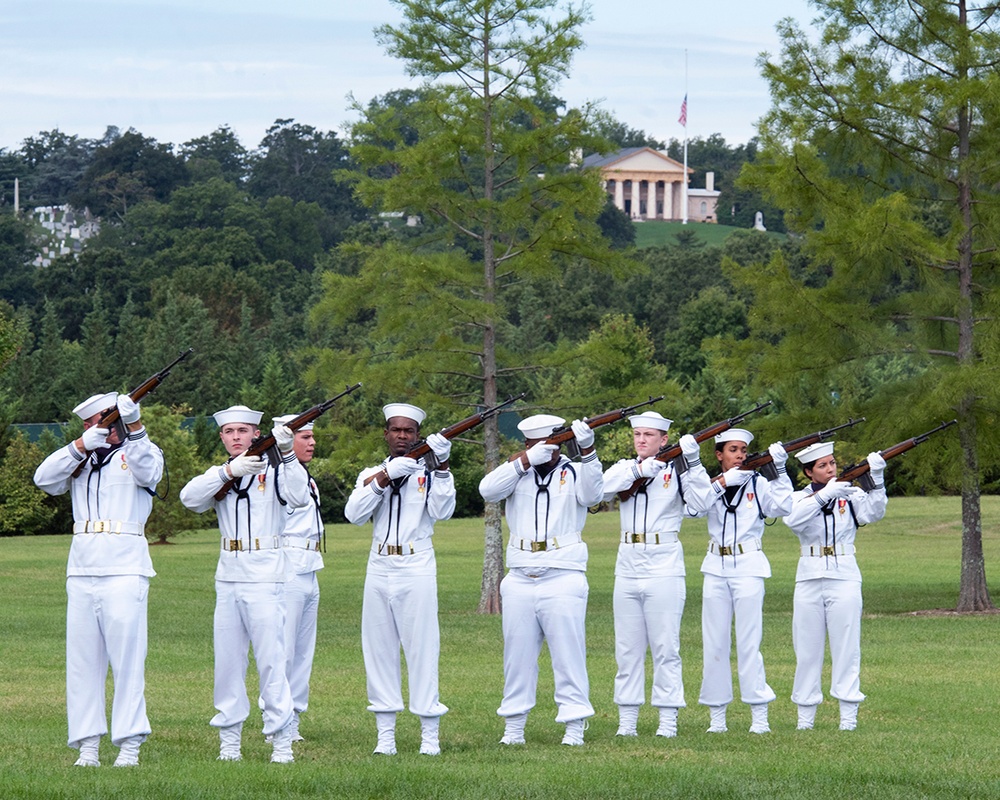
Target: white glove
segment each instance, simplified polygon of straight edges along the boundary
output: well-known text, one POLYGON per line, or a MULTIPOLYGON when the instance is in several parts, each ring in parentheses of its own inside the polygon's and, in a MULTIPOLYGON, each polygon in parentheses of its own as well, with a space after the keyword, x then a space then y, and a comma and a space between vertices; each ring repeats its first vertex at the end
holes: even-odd
POLYGON ((649 457, 642 460, 638 465, 638 471, 641 476, 645 478, 655 478, 668 464, 654 457, 649 457))
POLYGON ((399 478, 406 477, 424 469, 423 465, 413 458, 405 456, 400 456, 391 459, 385 467, 386 472, 391 481, 399 478))
POLYGON ((693 435, 685 434, 680 438, 679 443, 684 457, 689 466, 696 466, 700 461, 700 446, 693 435))
POLYGON ((586 423, 580 420, 574 420, 571 426, 577 443, 582 450, 590 447, 594 444, 595 436, 593 429, 586 423))
POLYGON ((755 472, 747 470, 742 470, 737 467, 734 467, 724 472, 722 476, 727 488, 740 486, 747 482, 755 472))
POLYGON ((433 452, 439 464, 449 460, 452 445, 451 441, 439 433, 433 433, 428 436, 426 441, 433 452))
POLYGON ((776 468, 782 468, 786 463, 788 458, 788 454, 780 441, 772 444, 768 447, 768 451, 776 468))
POLYGON ((97 449, 107 446, 107 439, 110 433, 110 428, 104 428, 93 426, 84 431, 82 435, 82 442, 85 450, 91 452, 97 449))
POLYGON ((276 424, 271 433, 280 452, 286 454, 294 449, 294 433, 290 428, 283 424, 276 424))
POLYGON ((126 394, 120 394, 117 399, 117 408, 119 412, 121 420, 126 424, 131 424, 139 421, 140 417, 140 409, 138 403, 132 400, 130 396, 126 394))
POLYGON ((530 465, 536 466, 548 463, 552 460, 552 455, 559 449, 558 445, 552 444, 547 444, 543 441, 537 443, 527 450, 526 454, 530 465))
POLYGON ((878 452, 872 452, 866 457, 869 465, 872 478, 876 484, 883 483, 884 471, 886 467, 886 459, 878 452))
POLYGON ((821 505, 825 505, 835 499, 845 497, 851 491, 851 483, 834 479, 825 484, 827 485, 815 494, 816 499, 821 505))
POLYGON ((242 453, 229 462, 229 471, 233 478, 239 478, 249 475, 259 474, 267 470, 268 462, 258 455, 254 456, 242 453))

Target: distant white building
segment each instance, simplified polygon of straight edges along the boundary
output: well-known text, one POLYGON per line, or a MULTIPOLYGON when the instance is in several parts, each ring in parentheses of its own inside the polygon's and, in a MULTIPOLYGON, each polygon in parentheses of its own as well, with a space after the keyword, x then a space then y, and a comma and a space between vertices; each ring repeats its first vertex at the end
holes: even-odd
MULTIPOLYGON (((634 220, 683 220, 684 187, 694 170, 688 168, 685 174, 684 165, 651 147, 624 148, 611 156, 591 155, 583 160, 582 167, 599 169, 609 195, 613 198, 615 206, 634 220)), ((717 223, 717 204, 720 193, 714 189, 714 172, 707 172, 705 189, 687 188, 687 218, 691 221, 717 223)))
POLYGON ((91 217, 89 210, 85 210, 82 215, 67 205, 35 207, 31 213, 31 217, 42 229, 40 249, 32 264, 37 267, 48 267, 54 259, 71 254, 78 257, 83 248, 85 241, 98 233, 100 228, 98 221, 91 217))

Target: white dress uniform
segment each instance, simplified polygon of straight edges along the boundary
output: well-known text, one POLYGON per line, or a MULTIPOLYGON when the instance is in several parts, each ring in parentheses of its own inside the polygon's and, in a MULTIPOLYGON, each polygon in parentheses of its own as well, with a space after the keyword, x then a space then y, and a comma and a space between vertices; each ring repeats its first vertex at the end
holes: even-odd
POLYGON ((213 497, 229 479, 223 467, 214 466, 190 481, 180 492, 181 503, 198 513, 215 508, 221 533, 220 555, 215 575, 217 598, 214 619, 215 684, 214 704, 218 712, 209 724, 220 729, 232 729, 246 721, 250 708, 245 682, 251 643, 259 675, 260 695, 264 702, 263 733, 271 737, 288 726, 294 712, 285 668, 284 623, 285 616, 284 587, 287 572, 282 537, 289 510, 309 506, 308 476, 292 451, 283 455, 279 466, 269 466, 262 474, 242 476, 220 502, 213 497))
POLYGON ((286 669, 296 718, 308 709, 309 687, 315 651, 320 591, 316 573, 325 567, 321 550, 324 527, 320 511, 320 499, 317 486, 311 476, 307 476, 310 501, 305 507, 288 509, 282 541, 287 569, 284 591, 286 611, 285 628, 286 669))
MULTIPOLYGON (((685 708, 680 649, 680 625, 686 598, 686 587, 683 549, 678 537, 681 522, 685 514, 685 501, 697 494, 702 498, 697 507, 706 507, 711 488, 706 469, 699 462, 679 477, 673 463, 645 482, 633 495, 620 503, 621 536, 616 562, 613 601, 617 671, 614 686, 614 702, 620 706, 641 706, 645 700, 645 663, 647 647, 651 651, 653 667, 652 705, 659 708, 685 708)), ((612 465, 604 474, 604 499, 609 502, 619 492, 629 489, 640 476, 638 459, 626 459, 612 465)))
POLYGON ((703 641, 703 677, 698 703, 712 707, 725 707, 733 700, 733 692, 730 657, 734 615, 741 701, 755 707, 770 703, 776 695, 767 683, 760 647, 763 629, 764 580, 771 576, 770 565, 762 549, 765 518, 783 516, 791 510, 792 483, 781 466, 778 479, 772 482, 756 473, 743 485, 723 488, 719 482, 713 482, 708 507, 698 508, 699 498, 693 497, 688 501, 691 511, 708 519, 709 547, 701 567, 703 577, 702 627, 703 641))
POLYGON ((860 635, 862 608, 861 575, 855 556, 857 527, 882 519, 888 506, 884 484, 868 492, 853 486, 847 495, 821 505, 815 494, 825 486, 814 484, 793 494, 792 510, 783 520, 798 538, 801 549, 797 570, 793 612, 793 643, 797 662, 791 701, 800 706, 816 706, 823 701, 821 682, 826 639, 829 634, 832 668, 830 695, 844 703, 858 704, 866 698, 860 690, 860 635))
POLYGON ((344 509, 347 520, 359 526, 373 520, 372 545, 368 560, 362 608, 362 646, 367 678, 368 711, 393 714, 403 710, 400 648, 405 656, 408 671, 409 709, 416 716, 437 718, 449 709, 439 701, 438 668, 440 645, 435 555, 432 540, 435 521, 450 519, 456 507, 456 491, 451 471, 422 469, 380 488, 376 479, 364 483, 390 463, 388 458, 379 465, 362 471, 344 509))
MULTIPOLYGON (((147 608, 149 577, 155 576, 143 527, 152 508, 152 497, 163 471, 163 455, 142 428, 129 434, 122 444, 83 455, 72 442, 48 456, 36 470, 33 482, 51 496, 71 492, 74 526, 67 568, 67 701, 69 746, 79 749, 84 739, 106 735, 105 687, 109 663, 115 680, 110 731, 115 746, 136 736, 140 742, 151 732, 144 695, 144 665, 147 652, 147 608), (71 475, 82 464, 82 470, 75 478, 71 475)), ((115 405, 114 393, 106 405, 101 404, 84 418, 115 405)))
MULTIPOLYGON (((504 463, 483 478, 478 489, 488 503, 506 499, 506 515, 510 536, 506 552, 508 572, 501 582, 502 624, 504 643, 504 692, 498 715, 509 718, 526 714, 535 706, 539 657, 543 641, 548 643, 555 681, 556 722, 569 723, 593 716, 586 665, 585 619, 589 588, 586 576, 588 549, 581 536, 589 508, 603 499, 602 465, 594 451, 575 464, 562 454, 552 469, 544 475, 535 467, 524 468, 520 458, 504 463)), ((530 416, 522 425, 536 418, 530 416)))

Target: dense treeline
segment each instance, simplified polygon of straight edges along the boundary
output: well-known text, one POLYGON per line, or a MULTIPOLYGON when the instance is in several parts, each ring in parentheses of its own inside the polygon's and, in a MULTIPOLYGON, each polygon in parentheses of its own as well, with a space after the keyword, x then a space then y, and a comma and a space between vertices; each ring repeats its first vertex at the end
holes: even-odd
MULTIPOLYGON (((269 416, 300 409, 339 390, 317 366, 319 353, 346 352, 373 332, 371 317, 362 312, 348 322, 330 327, 322 314, 324 275, 356 275, 358 248, 410 241, 434 242, 433 222, 415 229, 394 218, 387 223, 360 206, 352 192, 350 151, 337 134, 278 119, 255 150, 247 150, 227 127, 177 146, 111 128, 101 140, 87 140, 58 131, 42 132, 14 152, 0 152, 3 201, 8 209, 14 176, 20 179, 22 207, 67 204, 100 217, 101 229, 78 258, 66 256, 41 269, 31 265, 38 233, 26 219, 0 214, 1 349, 8 361, 0 377, 0 422, 60 422, 82 397, 111 388, 126 391, 189 346, 197 352, 158 390, 151 414, 174 469, 173 488, 223 453, 207 414, 238 401, 261 409, 269 416), (193 428, 180 428, 184 416, 197 419, 193 428)), ((626 273, 610 276, 581 263, 510 286, 504 321, 510 342, 542 350, 542 361, 517 381, 533 403, 561 408, 568 416, 639 400, 648 393, 668 394, 669 413, 687 430, 739 409, 750 400, 709 365, 702 341, 747 329, 747 299, 733 289, 720 268, 723 258, 746 264, 768 258, 775 241, 749 231, 731 238, 725 248, 699 248, 692 239, 637 254, 626 273)), ((313 466, 334 520, 360 466, 380 457, 378 405, 384 400, 377 387, 366 387, 367 398, 330 414, 321 427, 320 456, 313 466)), ((35 445, 6 435, 0 445, 7 457, 0 467, 0 533, 47 531, 67 508, 66 499, 27 498, 21 489, 39 458, 61 442, 50 433, 35 445)), ((697 170, 715 169, 720 185, 732 180, 753 148, 729 146, 718 136, 690 144, 689 161, 697 170)), ((466 514, 479 512, 474 444, 459 444, 455 454, 466 514)), ((629 248, 634 238, 630 222, 609 204, 598 223, 617 248, 629 248)), ((616 146, 664 146, 641 133, 606 121, 602 133, 616 146)), ((432 412, 433 424, 442 426, 461 414, 444 399, 432 412)), ((207 524, 172 510, 170 529, 207 524)), ((627 440, 611 432, 606 447, 625 453, 627 440)), ((405 107, 406 92, 374 102, 405 107)), ((384 302, 392 305, 394 286, 386 284, 384 302)), ((79 433, 71 422, 65 435, 79 433)))

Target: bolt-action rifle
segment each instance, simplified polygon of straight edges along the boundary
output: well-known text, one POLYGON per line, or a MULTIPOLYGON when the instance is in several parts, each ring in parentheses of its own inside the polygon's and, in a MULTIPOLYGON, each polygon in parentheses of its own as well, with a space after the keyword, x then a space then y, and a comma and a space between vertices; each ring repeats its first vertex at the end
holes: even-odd
MULTIPOLYGON (((782 443, 782 447, 789 455, 810 446, 824 441, 837 431, 847 428, 866 421, 864 417, 856 420, 852 418, 845 423, 826 430, 816 432, 782 443)), ((756 470, 769 480, 777 480, 777 471, 773 464, 773 458, 767 450, 749 455, 744 461, 741 470, 756 470)))
MULTIPOLYGON (((506 408, 526 396, 526 391, 516 396, 511 396, 504 402, 489 408, 485 409, 442 429, 438 433, 445 438, 450 440, 465 433, 482 424, 491 417, 499 414, 506 408)), ((436 456, 425 439, 414 444, 404 455, 409 458, 418 459, 423 458, 428 469, 433 470, 439 466, 436 456)))
MULTIPOLYGON (((164 368, 150 376, 127 394, 134 402, 138 403, 148 394, 157 388, 166 378, 175 366, 194 352, 192 348, 188 348, 164 368)), ((104 412, 95 426, 102 428, 111 428, 117 431, 119 440, 124 441, 127 435, 127 431, 121 419, 117 405, 104 412)), ((77 477, 86 463, 85 459, 73 472, 72 477, 77 477)))
MULTIPOLYGON (((878 452, 887 461, 902 454, 924 442, 932 435, 957 423, 957 418, 940 425, 929 431, 898 443, 884 450, 878 452)), ((845 468, 837 480, 851 482, 857 480, 861 488, 868 492, 876 487, 870 475, 870 465, 866 460, 845 468)))
MULTIPOLYGON (((692 435, 699 444, 720 434, 739 424, 747 417, 760 411, 772 405, 772 401, 767 401, 747 411, 712 425, 692 435)), ((653 458, 668 463, 676 459, 680 459, 675 468, 679 474, 686 470, 686 463, 679 457, 683 454, 680 445, 676 443, 672 445, 668 444, 661 448, 653 458)), ((618 493, 618 497, 622 501, 629 500, 648 480, 644 478, 635 481, 629 488, 618 493)))
MULTIPOLYGON (((286 425, 293 432, 314 421, 331 408, 338 400, 360 388, 362 384, 360 382, 346 388, 336 396, 314 406, 290 420, 286 425)), ((250 456, 266 456, 273 461, 274 457, 272 448, 276 447, 276 443, 272 432, 253 440, 248 448, 243 454, 250 456)), ((221 501, 237 483, 239 479, 233 478, 226 482, 214 495, 215 501, 221 501)))
MULTIPOLYGON (((651 397, 647 400, 631 406, 617 409, 582 419, 592 429, 611 424, 624 418, 638 409, 662 400, 665 396, 660 396, 655 398, 651 397)), ((555 429, 550 436, 544 440, 545 444, 566 445, 567 454, 570 459, 577 459, 581 455, 571 426, 565 426, 555 429)))

